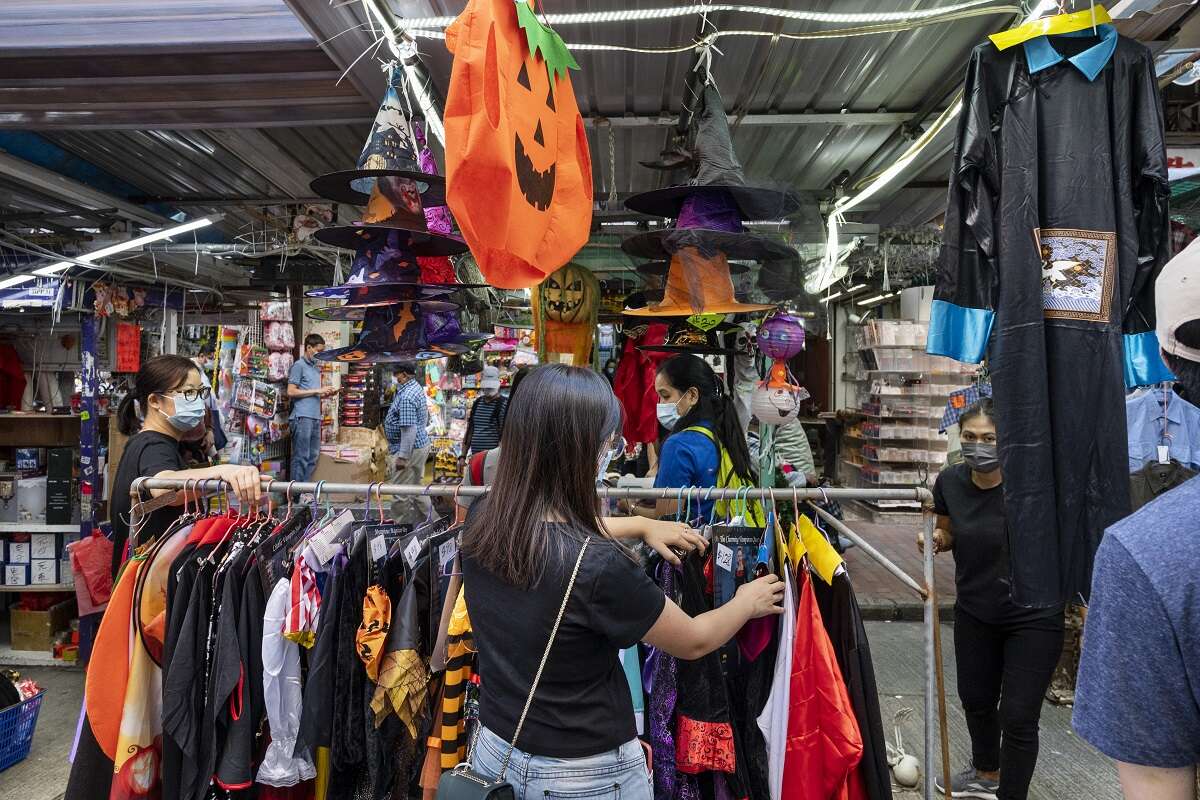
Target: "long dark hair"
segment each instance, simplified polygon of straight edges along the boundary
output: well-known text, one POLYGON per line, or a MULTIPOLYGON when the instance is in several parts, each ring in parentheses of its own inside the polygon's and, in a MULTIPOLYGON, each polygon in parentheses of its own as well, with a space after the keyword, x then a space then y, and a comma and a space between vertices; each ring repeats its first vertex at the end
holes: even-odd
POLYGON ((728 452, 735 473, 744 481, 757 485, 757 473, 752 463, 745 435, 732 400, 719 378, 707 362, 694 354, 684 353, 664 361, 657 370, 681 394, 695 387, 700 399, 677 423, 672 434, 706 422, 722 447, 728 452))
POLYGON ((121 433, 131 437, 141 429, 138 408, 143 416, 149 411, 148 401, 149 395, 169 393, 184 384, 190 373, 200 369, 189 359, 179 355, 165 354, 150 359, 143 363, 135 377, 132 386, 118 407, 118 426, 121 433))
MULTIPOLYGON (((501 435, 503 433, 503 429, 506 424, 509 417, 508 410, 511 410, 513 401, 517 394, 517 390, 523 381, 535 368, 535 366, 527 365, 521 367, 516 371, 511 379, 507 405, 505 416, 500 422, 501 435)), ((493 409, 494 416, 497 409, 493 409)))
POLYGON ((960 428, 965 426, 968 421, 977 417, 989 419, 994 421, 994 404, 992 398, 984 396, 972 404, 960 415, 959 422, 960 428))
POLYGON ((553 536, 546 520, 556 520, 583 534, 608 536, 600 520, 601 508, 595 489, 599 454, 621 426, 621 407, 605 378, 589 369, 555 364, 534 369, 524 378, 521 390, 513 399, 501 442, 501 457, 488 500, 469 517, 463 535, 463 551, 489 571, 513 585, 528 587, 537 582, 548 557, 555 557, 553 536))

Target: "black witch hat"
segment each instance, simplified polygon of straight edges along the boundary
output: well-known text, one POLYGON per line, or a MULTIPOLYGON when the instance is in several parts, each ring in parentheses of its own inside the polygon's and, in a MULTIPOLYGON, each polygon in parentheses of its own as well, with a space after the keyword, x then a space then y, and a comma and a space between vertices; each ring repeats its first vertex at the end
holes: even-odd
POLYGON ((421 168, 413 141, 413 135, 402 104, 404 74, 400 67, 392 70, 390 85, 380 106, 355 169, 338 171, 320 176, 311 182, 310 187, 316 194, 338 202, 365 206, 379 180, 391 178, 408 179, 416 182, 425 205, 432 206, 444 205, 445 178, 426 172, 421 168))
POLYGON ((655 216, 679 218, 685 199, 711 193, 731 201, 743 221, 780 219, 801 211, 805 200, 793 190, 747 183, 741 166, 734 151, 728 120, 721 97, 715 85, 709 83, 702 93, 695 113, 698 121, 692 152, 696 169, 688 183, 640 193, 627 199, 624 204, 631 210, 655 216))

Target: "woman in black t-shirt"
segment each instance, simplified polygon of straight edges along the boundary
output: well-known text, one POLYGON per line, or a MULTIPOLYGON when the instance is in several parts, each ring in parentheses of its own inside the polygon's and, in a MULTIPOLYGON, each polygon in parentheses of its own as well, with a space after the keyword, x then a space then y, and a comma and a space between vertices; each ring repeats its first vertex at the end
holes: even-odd
MULTIPOLYGON (((223 479, 229 482, 241 503, 256 505, 261 497, 258 468, 251 466, 226 465, 186 470, 180 452, 180 441, 204 424, 209 390, 193 361, 178 355, 162 355, 145 362, 134 379, 132 387, 120 404, 117 423, 121 432, 130 437, 122 454, 112 489, 110 514, 114 544, 112 568, 114 577, 123 562, 129 533, 130 491, 133 481, 140 477, 198 479, 223 479)), ((184 492, 178 492, 177 504, 153 511, 139 531, 139 541, 149 541, 163 532, 181 513, 184 492)), ((150 497, 164 494, 171 490, 150 490, 150 497)))
MULTIPOLYGON (((937 525, 934 536, 935 552, 953 551, 955 562, 956 601, 954 630, 958 688, 972 744, 973 764, 951 781, 955 797, 1013 800, 1025 800, 1038 755, 1038 728, 1042 701, 1058 661, 1063 642, 1063 607, 1029 608, 1016 605, 1011 598, 1007 529, 992 400, 986 397, 967 409, 960 418, 963 463, 946 468, 938 477, 933 491, 937 525)), ((941 778, 935 776, 935 786, 945 794, 941 778)), ((924 548, 923 535, 918 535, 918 546, 924 548)))
MULTIPOLYGON (((664 595, 604 523, 595 487, 620 443, 621 408, 606 380, 592 370, 553 364, 531 372, 513 402, 503 434, 498 471, 487 499, 474 504, 463 534, 463 571, 467 606, 478 651, 483 729, 470 757, 475 771, 495 779, 515 733, 577 562, 578 572, 531 706, 519 733, 506 776, 520 800, 541 800, 564 792, 576 797, 613 795, 616 786, 623 800, 648 800, 652 795, 648 769, 637 741, 631 694, 618 657, 619 650, 645 641, 679 658, 696 659, 724 645, 749 619, 781 613, 782 584, 774 574, 743 585, 732 602, 692 619, 664 595)), ((676 547, 688 551, 705 546, 702 538, 689 531, 679 537, 676 547)))

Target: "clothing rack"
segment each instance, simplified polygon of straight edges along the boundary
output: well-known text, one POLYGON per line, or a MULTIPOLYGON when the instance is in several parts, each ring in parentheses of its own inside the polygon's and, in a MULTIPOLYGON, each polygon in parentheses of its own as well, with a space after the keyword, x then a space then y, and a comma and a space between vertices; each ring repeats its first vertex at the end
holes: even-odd
MULTIPOLYGON (((806 501, 822 520, 847 538, 922 599, 926 669, 923 800, 934 800, 933 777, 935 773, 934 742, 940 732, 943 780, 948 790, 950 783, 949 746, 934 565, 933 538, 936 517, 929 511, 923 514, 924 548, 923 581, 918 581, 889 559, 843 522, 816 505, 815 501, 842 500, 915 500, 927 508, 932 505, 933 495, 927 488, 897 489, 826 488, 810 489, 742 489, 691 487, 663 488, 597 487, 597 495, 607 499, 650 500, 677 500, 682 505, 685 500, 727 500, 781 503, 806 501)), ((322 494, 355 495, 370 499, 384 496, 479 497, 488 493, 489 487, 471 487, 455 484, 415 485, 279 481, 263 476, 261 489, 266 493, 278 493, 290 498, 311 493, 318 503, 322 494)), ((139 518, 153 509, 174 503, 177 497, 169 493, 149 501, 141 500, 142 492, 152 490, 177 490, 193 496, 228 492, 229 484, 221 479, 142 478, 134 479, 131 488, 131 529, 136 529, 139 518)))

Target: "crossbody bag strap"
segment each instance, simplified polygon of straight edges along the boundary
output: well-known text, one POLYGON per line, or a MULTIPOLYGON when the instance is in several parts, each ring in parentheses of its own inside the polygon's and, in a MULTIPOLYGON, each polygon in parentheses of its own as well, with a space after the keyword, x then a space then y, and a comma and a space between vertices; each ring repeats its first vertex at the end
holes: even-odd
POLYGON ((561 623, 585 554, 590 542, 590 536, 583 540, 582 546, 569 580, 568 585, 551 632, 550 637, 533 680, 531 688, 502 764, 501 770, 497 780, 503 782, 514 750, 525 722, 561 623))

